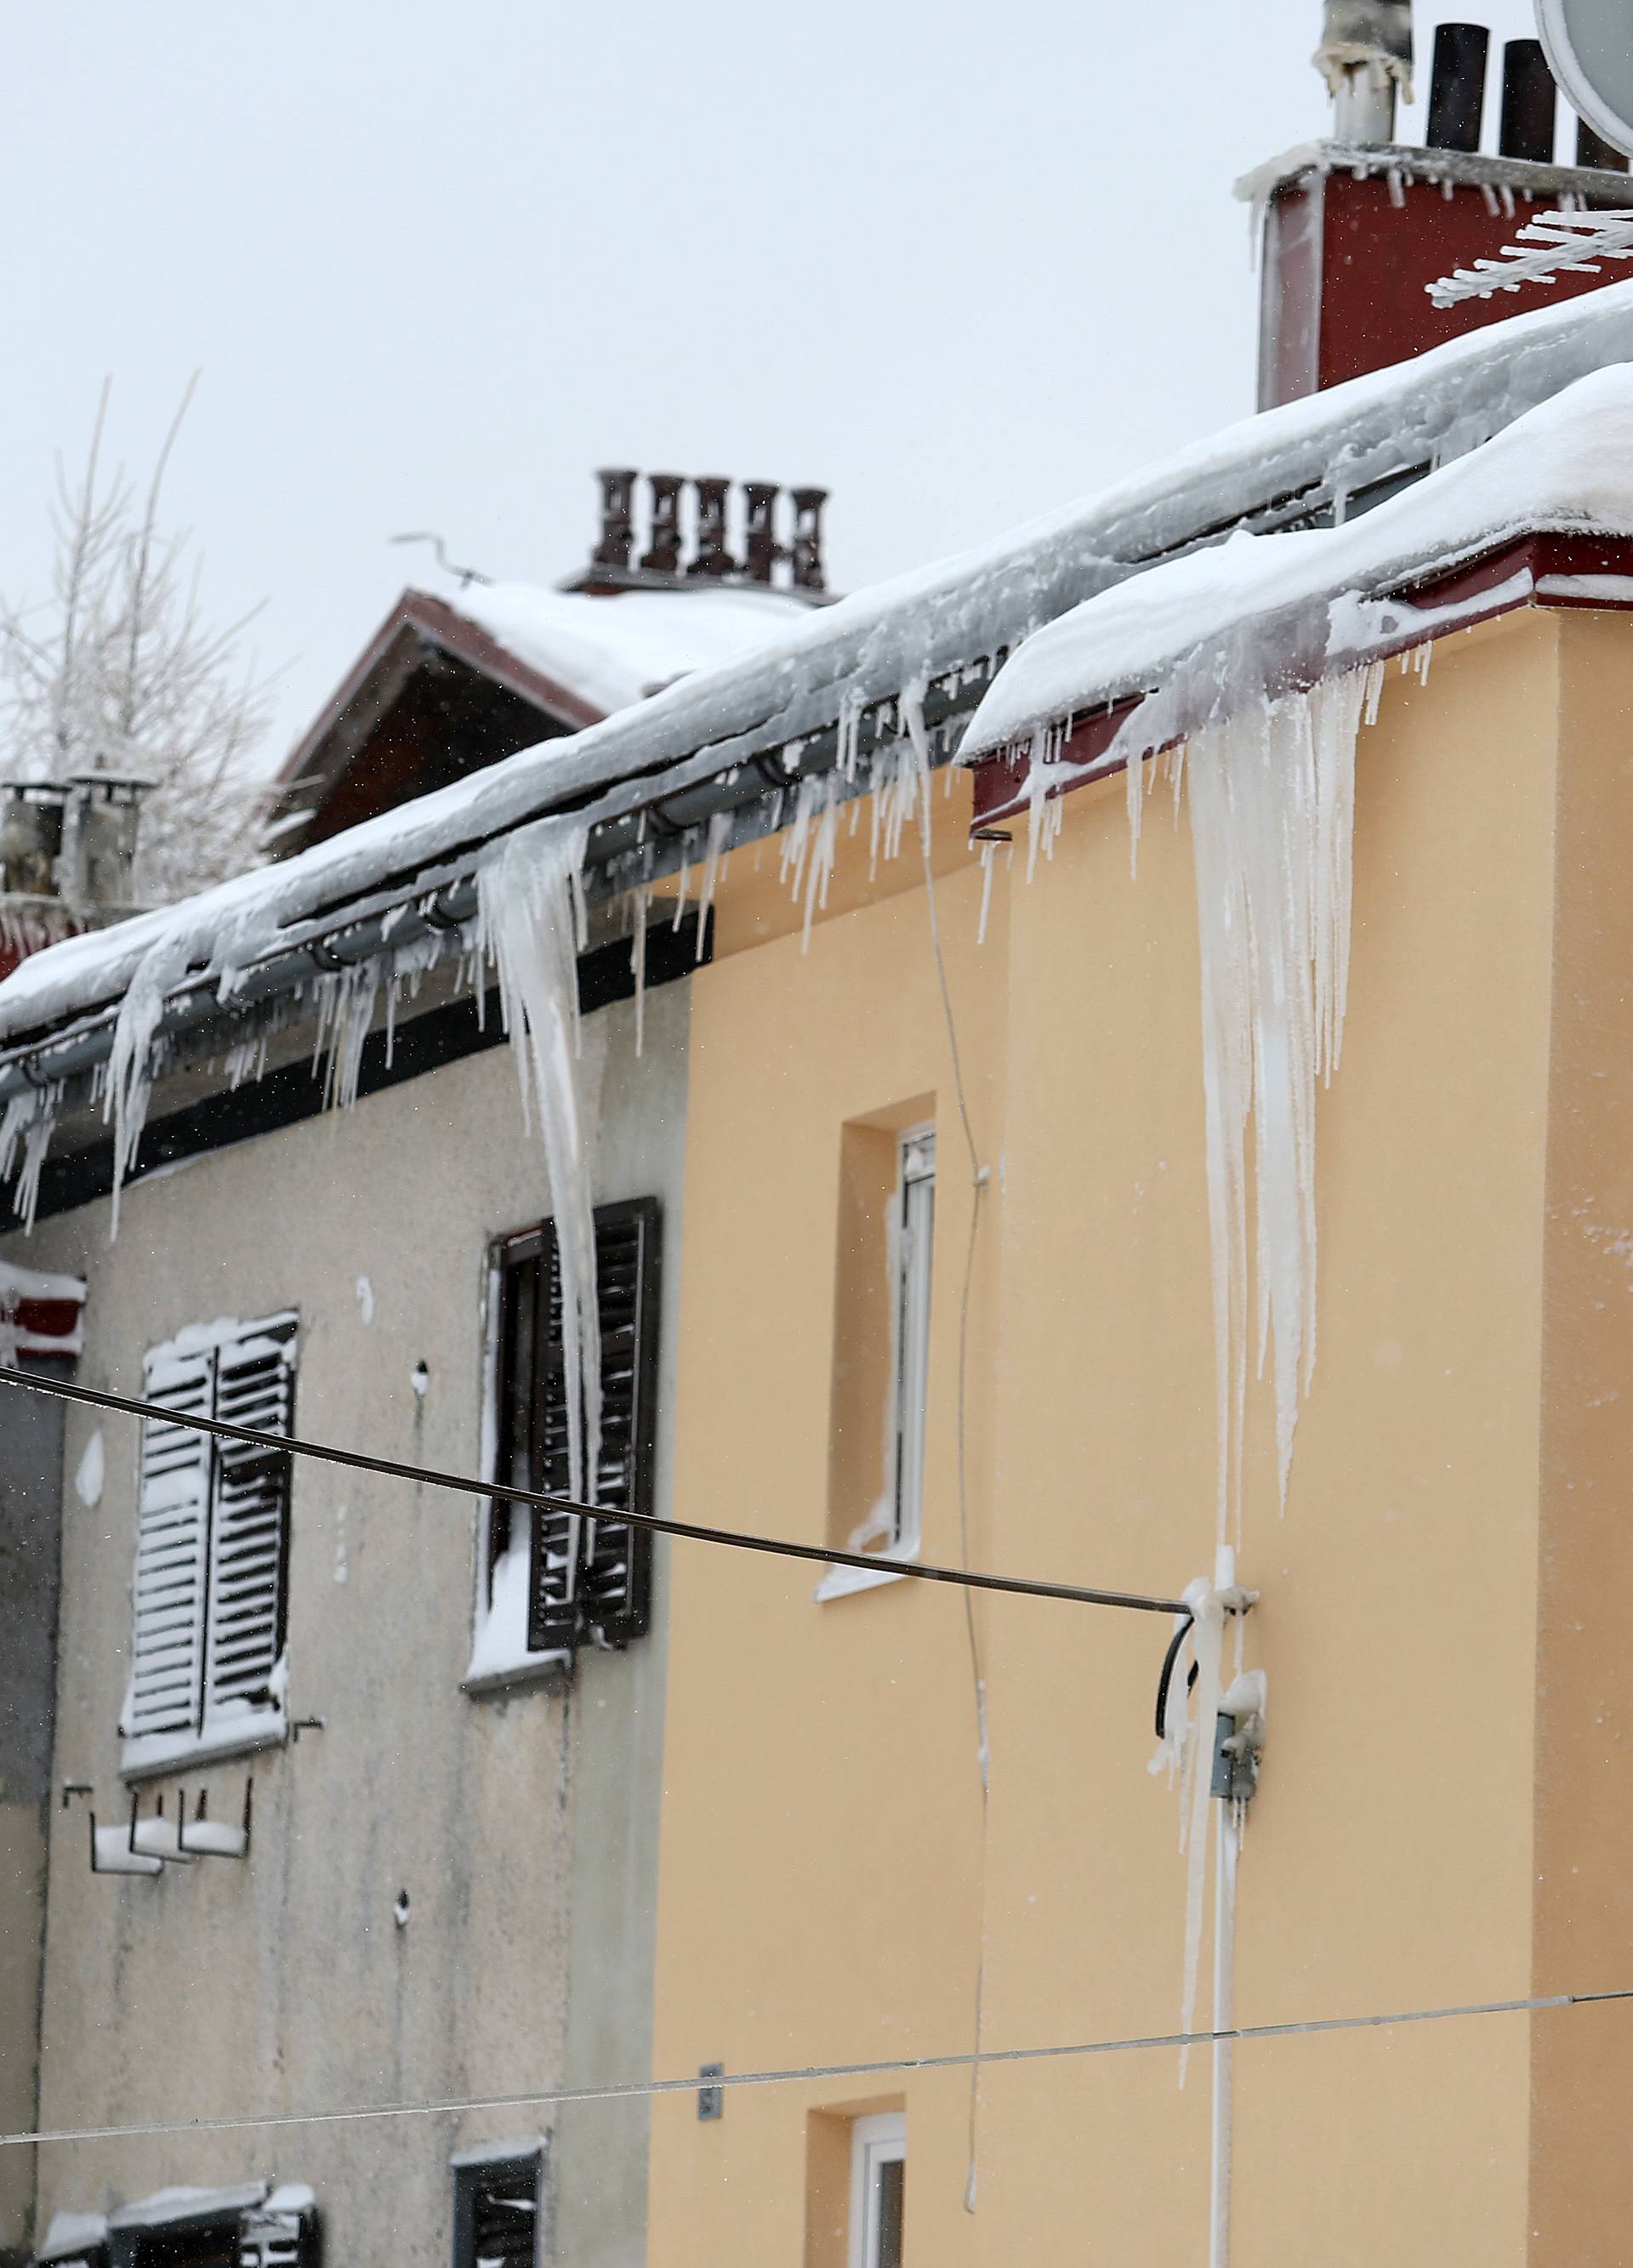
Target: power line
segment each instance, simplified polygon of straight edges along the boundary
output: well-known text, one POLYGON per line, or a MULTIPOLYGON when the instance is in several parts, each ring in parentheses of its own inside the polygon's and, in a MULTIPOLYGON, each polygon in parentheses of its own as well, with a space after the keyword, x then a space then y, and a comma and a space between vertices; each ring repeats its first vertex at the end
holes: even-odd
POLYGON ((704 1526, 622 1509, 582 1504, 569 1498, 426 1468, 180 1412, 165 1405, 86 1388, 0 1366, 0 1381, 53 1396, 319 1461, 440 1487, 450 1491, 782 1557, 995 1592, 1166 1615, 1190 1616, 1183 1601, 979 1572, 934 1564, 862 1554, 704 1526))
POLYGON ((624 2100, 696 2092, 698 2087, 752 2088, 819 2080, 877 2077, 926 2071, 1058 2060, 1143 2051, 1184 2049, 1633 2000, 1633 1986, 1611 1990, 1436 2007, 1410 2010, 1005 2050, 986 2050, 900 2059, 815 2065, 803 2067, 653 2080, 586 2088, 425 2101, 316 2111, 209 2117, 115 2125, 0 2133, 0 2146, 54 2145, 184 2133, 303 2126, 624 2100))

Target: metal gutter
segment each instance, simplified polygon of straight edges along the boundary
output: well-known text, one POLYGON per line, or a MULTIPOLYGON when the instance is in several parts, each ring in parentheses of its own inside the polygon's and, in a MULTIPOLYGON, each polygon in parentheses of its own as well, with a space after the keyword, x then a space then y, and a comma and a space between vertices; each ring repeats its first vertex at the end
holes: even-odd
MULTIPOLYGON (((937 762, 947 761, 992 672, 1029 631, 1141 571, 1246 529, 1255 534, 1331 523, 1472 448, 1587 372, 1633 357, 1633 284, 1476 331, 1429 354, 1408 373, 1385 370, 1253 418, 1092 504, 1055 514, 979 553, 822 611, 787 650, 800 667, 778 675, 780 650, 693 679, 590 730, 581 756, 572 741, 554 743, 532 798, 521 794, 472 834, 288 926, 288 943, 235 976, 228 998, 203 969, 177 985, 157 1030, 169 1042, 231 1029, 244 1010, 292 993, 317 977, 468 924, 477 909, 476 873, 500 840, 535 820, 579 811, 590 827, 586 895, 601 901, 669 874, 696 856, 708 819, 731 812, 730 846, 777 831, 789 788, 838 764, 841 711, 860 709, 860 768, 838 788, 843 800, 866 791, 866 758, 897 735, 905 652, 928 682, 924 704, 937 762), (660 733, 680 755, 654 755, 660 733)), ((0 1048, 0 1103, 93 1071, 109 1056, 119 993, 0 1048)))

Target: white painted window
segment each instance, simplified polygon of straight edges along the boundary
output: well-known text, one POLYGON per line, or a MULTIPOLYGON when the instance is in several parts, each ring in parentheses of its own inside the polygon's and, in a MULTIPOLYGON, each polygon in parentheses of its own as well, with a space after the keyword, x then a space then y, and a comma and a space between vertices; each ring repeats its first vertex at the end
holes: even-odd
MULTIPOLYGON (((130 1671, 122 1719, 122 1769, 130 1773, 259 1745, 284 1736, 285 1620, 291 1459, 287 1454, 149 1418, 143 1421, 130 1671)), ((225 1320, 188 1329, 144 1359, 144 1396, 187 1415, 212 1417, 283 1437, 292 1431, 297 1317, 288 1313, 249 1322, 225 1320)))
POLYGON ((890 1550, 899 1555, 915 1550, 920 1540, 924 1469, 935 1195, 935 1142, 934 1129, 919 1129, 900 1138, 895 1251, 895 1378, 893 1383, 894 1460, 890 1550))
POLYGON ((893 2112, 855 2118, 852 2123, 852 2154, 848 2268, 902 2268, 905 2195, 905 2113, 893 2112))

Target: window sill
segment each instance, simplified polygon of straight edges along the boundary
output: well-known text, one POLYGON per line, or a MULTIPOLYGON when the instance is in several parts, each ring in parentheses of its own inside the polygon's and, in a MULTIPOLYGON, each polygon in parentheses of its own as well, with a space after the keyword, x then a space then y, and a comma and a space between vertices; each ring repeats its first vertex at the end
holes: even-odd
POLYGON ((149 1735, 124 1742, 119 1776, 127 1785, 147 1780, 286 1745, 287 1724, 281 1712, 275 1718, 261 1718, 257 1722, 200 1736, 149 1735))
POLYGON ((473 1700, 502 1699, 517 1691, 540 1687, 559 1690, 571 1678, 574 1656, 565 1651, 528 1657, 517 1662, 482 1670, 462 1680, 460 1690, 473 1700))
POLYGON ((816 1587, 812 1597, 817 1602, 824 1602, 902 1581, 906 1577, 903 1559, 910 1562, 918 1556, 915 1550, 893 1560, 883 1560, 877 1569, 862 1570, 845 1565, 830 1568, 816 1587))

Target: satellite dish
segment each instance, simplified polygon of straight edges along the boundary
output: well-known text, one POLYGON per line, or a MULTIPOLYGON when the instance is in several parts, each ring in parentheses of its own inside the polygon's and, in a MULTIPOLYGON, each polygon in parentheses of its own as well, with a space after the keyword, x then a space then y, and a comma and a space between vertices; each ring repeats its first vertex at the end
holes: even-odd
POLYGON ((1577 113, 1606 141, 1625 154, 1633 155, 1633 9, 1627 0, 1535 0, 1539 33, 1554 75, 1577 113))

